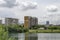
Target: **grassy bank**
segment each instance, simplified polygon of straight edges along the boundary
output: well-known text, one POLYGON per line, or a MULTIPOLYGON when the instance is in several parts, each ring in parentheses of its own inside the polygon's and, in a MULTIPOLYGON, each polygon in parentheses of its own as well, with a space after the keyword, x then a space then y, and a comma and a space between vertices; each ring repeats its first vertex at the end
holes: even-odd
POLYGON ((29 30, 29 33, 60 33, 60 30, 29 30))

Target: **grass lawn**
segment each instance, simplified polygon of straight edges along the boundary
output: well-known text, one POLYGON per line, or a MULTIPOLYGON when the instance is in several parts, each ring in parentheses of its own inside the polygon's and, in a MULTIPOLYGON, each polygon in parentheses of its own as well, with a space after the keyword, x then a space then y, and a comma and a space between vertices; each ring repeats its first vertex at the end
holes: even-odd
POLYGON ((60 30, 29 30, 29 33, 60 33, 60 30))

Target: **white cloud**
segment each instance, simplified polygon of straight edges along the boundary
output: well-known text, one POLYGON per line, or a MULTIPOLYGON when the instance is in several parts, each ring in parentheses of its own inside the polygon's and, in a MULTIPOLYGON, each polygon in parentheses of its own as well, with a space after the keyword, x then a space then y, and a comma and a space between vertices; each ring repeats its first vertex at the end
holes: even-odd
POLYGON ((59 22, 60 18, 60 13, 56 13, 58 14, 52 14, 48 15, 48 17, 49 21, 53 24, 60 24, 60 20, 59 22))
MULTIPOLYGON (((40 25, 41 23, 45 23, 48 20, 51 21, 51 23, 53 23, 53 24, 58 24, 58 22, 60 23, 59 21, 60 21, 60 17, 57 17, 57 16, 56 17, 52 17, 55 16, 55 15, 52 14, 56 14, 57 15, 57 12, 59 12, 60 11, 60 8, 57 8, 60 7, 60 3, 57 2, 53 2, 52 0, 49 0, 49 2, 48 1, 44 1, 44 0, 5 0, 4 2, 2 1, 2 2, 0 2, 0 5, 1 7, 0 7, 0 15, 1 17, 14 17, 14 15, 17 15, 15 16, 16 18, 20 19, 20 22, 24 22, 24 16, 28 15, 27 16, 34 16, 34 17, 37 17, 39 22, 40 22, 40 25), (18 6, 16 6, 17 5, 16 2, 18 2, 19 4, 18 6), (5 7, 8 7, 8 8, 5 8, 5 7), (8 10, 11 10, 11 11, 8 11, 8 10), (28 10, 28 11, 25 11, 25 10, 28 10), (51 2, 53 2, 53 3, 51 3, 51 2), (53 4, 52 6, 51 4, 53 4), (3 10, 1 8, 3 8, 3 10), (33 8, 34 10, 32 10, 33 8), (3 11, 1 12, 1 10, 3 11), (50 1, 52 1, 50 2, 50 1), (58 5, 56 6, 56 5, 58 5), (59 6, 57 7, 57 6, 59 6), (11 8, 11 7, 13 7, 11 8), (38 8, 36 9, 36 8, 38 8), (7 10, 7 9, 9 9, 7 10), (22 9, 20 10, 20 9, 22 9), (21 11, 21 10, 23 10, 21 11), (46 11, 46 10, 48 10, 46 11), (5 12, 5 11, 7 11, 5 12), (49 14, 49 13, 51 13, 49 14), (50 2, 50 3, 49 3, 50 2), (37 4, 38 3, 38 4, 37 4), (47 6, 47 7, 46 6, 47 6), (14 7, 14 8, 13 8, 14 7), (46 8, 46 9, 45 9, 46 8), (5 9, 5 10, 4 9, 5 9), (24 11, 23 11, 24 10, 24 11), (51 14, 51 15, 50 14, 51 14), (49 15, 50 15, 50 16, 49 15), (49 17, 48 17, 49 16, 49 17), (55 20, 55 21, 54 20, 55 20), (58 21, 57 21, 58 20, 58 21)), ((58 14, 59 15, 59 14, 58 14)))
POLYGON ((16 0, 4 0, 4 3, 0 4, 1 7, 7 7, 11 8, 15 6, 17 6, 16 0))
POLYGON ((58 7, 54 5, 51 5, 46 7, 47 9, 47 11, 52 12, 56 12, 58 9, 58 7))
POLYGON ((8 11, 2 10, 0 10, 0 17, 5 17, 3 18, 7 17, 11 17, 14 18, 15 16, 15 14, 9 10, 5 9, 8 11))
POLYGON ((28 1, 27 2, 23 2, 20 4, 20 8, 23 10, 35 9, 37 7, 37 3, 36 2, 32 2, 28 1))

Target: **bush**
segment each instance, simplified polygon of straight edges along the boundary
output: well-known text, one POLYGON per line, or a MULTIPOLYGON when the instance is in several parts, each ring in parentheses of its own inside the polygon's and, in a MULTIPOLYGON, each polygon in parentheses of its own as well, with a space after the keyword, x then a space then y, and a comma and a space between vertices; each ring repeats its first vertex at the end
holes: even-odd
POLYGON ((15 40, 15 37, 14 39, 12 38, 10 39, 9 35, 8 37, 8 32, 7 27, 3 26, 5 25, 0 25, 0 40, 11 40, 11 39, 15 40))
POLYGON ((60 27, 58 26, 52 26, 48 27, 48 29, 55 30, 59 29, 60 31, 60 27))

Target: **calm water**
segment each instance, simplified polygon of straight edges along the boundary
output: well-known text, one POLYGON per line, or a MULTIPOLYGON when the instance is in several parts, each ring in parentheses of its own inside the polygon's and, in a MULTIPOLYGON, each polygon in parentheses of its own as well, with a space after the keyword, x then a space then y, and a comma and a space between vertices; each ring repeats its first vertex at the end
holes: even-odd
MULTIPOLYGON (((26 37, 30 38, 27 40, 60 40, 60 33, 38 33, 36 34, 30 34, 27 36, 26 37), (36 37, 37 37, 37 38, 36 39, 36 37)), ((19 38, 17 39, 19 40, 25 40, 25 34, 23 33, 19 33, 17 34, 11 34, 11 36, 19 38)))
POLYGON ((60 33, 38 33, 38 40, 60 40, 60 33))

